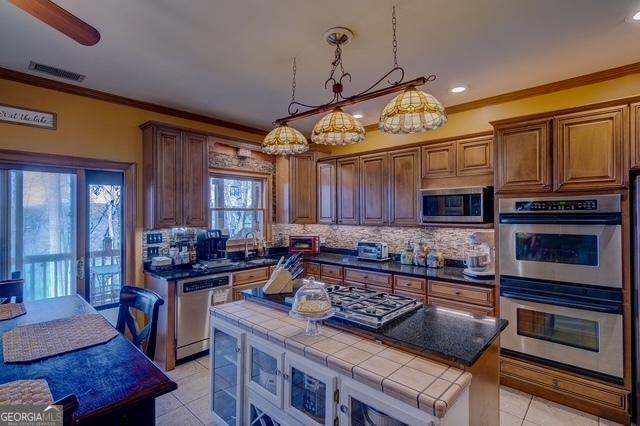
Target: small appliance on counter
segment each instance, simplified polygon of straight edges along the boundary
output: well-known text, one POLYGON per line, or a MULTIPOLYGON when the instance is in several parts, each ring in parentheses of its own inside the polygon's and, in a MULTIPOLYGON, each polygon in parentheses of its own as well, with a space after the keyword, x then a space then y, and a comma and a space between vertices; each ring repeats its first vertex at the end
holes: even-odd
POLYGON ((479 231, 472 233, 469 237, 469 242, 472 246, 471 250, 465 254, 463 274, 474 278, 485 279, 493 279, 495 275, 494 264, 495 266, 495 255, 494 234, 490 231, 479 231))
POLYGON ((358 259, 362 260, 381 261, 387 261, 390 259, 388 249, 388 244, 383 242, 364 241, 360 241, 357 243, 358 259))
POLYGON ((435 249, 432 249, 428 254, 426 258, 426 266, 430 268, 443 268, 444 266, 444 255, 439 251, 435 249))
POLYGON ((320 237, 317 235, 311 235, 307 236, 289 236, 289 253, 293 254, 300 253, 311 255, 315 255, 319 254, 320 250, 320 237))
POLYGON ((199 262, 209 268, 217 266, 223 266, 228 263, 226 245, 229 238, 228 230, 212 229, 207 230, 199 230, 196 237, 197 241, 196 245, 199 262))

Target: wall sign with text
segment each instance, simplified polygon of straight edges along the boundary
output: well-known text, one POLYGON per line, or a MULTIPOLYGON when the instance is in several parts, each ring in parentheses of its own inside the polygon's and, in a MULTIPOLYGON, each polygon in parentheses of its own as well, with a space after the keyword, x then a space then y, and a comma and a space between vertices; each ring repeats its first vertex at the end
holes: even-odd
POLYGON ((4 122, 14 124, 24 125, 41 128, 55 130, 57 126, 57 117, 55 113, 29 109, 22 108, 8 105, 0 104, 0 122, 4 122))

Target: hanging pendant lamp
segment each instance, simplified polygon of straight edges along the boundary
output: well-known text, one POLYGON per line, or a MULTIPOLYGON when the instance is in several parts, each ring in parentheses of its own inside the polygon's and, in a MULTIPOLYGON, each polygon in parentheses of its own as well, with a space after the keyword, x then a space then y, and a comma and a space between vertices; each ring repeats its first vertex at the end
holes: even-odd
POLYGON ((358 143, 364 140, 365 136, 365 130, 362 124, 350 114, 343 111, 339 108, 335 108, 334 110, 320 119, 313 129, 311 136, 311 141, 317 144, 337 146, 358 143))
POLYGON ((386 105, 381 114, 379 122, 379 128, 385 132, 394 134, 401 133, 405 134, 422 132, 438 128, 444 126, 447 122, 448 118, 445 110, 441 103, 433 96, 417 89, 413 86, 409 86, 405 91, 395 97, 386 105))
POLYGON ((286 123, 281 125, 280 125, 267 134, 262 144, 263 151, 269 154, 276 155, 292 155, 306 152, 309 148, 307 140, 303 134, 294 128, 290 127, 286 123))

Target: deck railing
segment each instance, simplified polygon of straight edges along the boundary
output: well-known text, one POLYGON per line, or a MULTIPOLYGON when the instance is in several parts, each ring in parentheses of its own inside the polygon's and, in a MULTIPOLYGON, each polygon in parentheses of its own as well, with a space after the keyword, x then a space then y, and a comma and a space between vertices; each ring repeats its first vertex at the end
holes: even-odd
MULTIPOLYGON (((76 293, 76 259, 72 253, 52 254, 24 256, 23 260, 24 266, 21 276, 25 279, 24 290, 26 300, 33 300, 68 295, 76 293)), ((119 249, 103 250, 90 252, 89 259, 89 290, 91 305, 98 306, 117 303, 122 282, 121 275, 121 258, 119 249)))

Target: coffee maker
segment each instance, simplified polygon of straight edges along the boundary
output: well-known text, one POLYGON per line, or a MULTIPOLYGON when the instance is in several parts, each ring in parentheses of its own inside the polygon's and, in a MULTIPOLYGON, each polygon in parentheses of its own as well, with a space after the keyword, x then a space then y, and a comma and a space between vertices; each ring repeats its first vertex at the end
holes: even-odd
POLYGON ((207 230, 198 230, 196 237, 196 244, 199 262, 203 264, 212 263, 218 263, 223 264, 227 259, 227 254, 226 245, 229 238, 229 234, 227 230, 213 229, 207 230))

